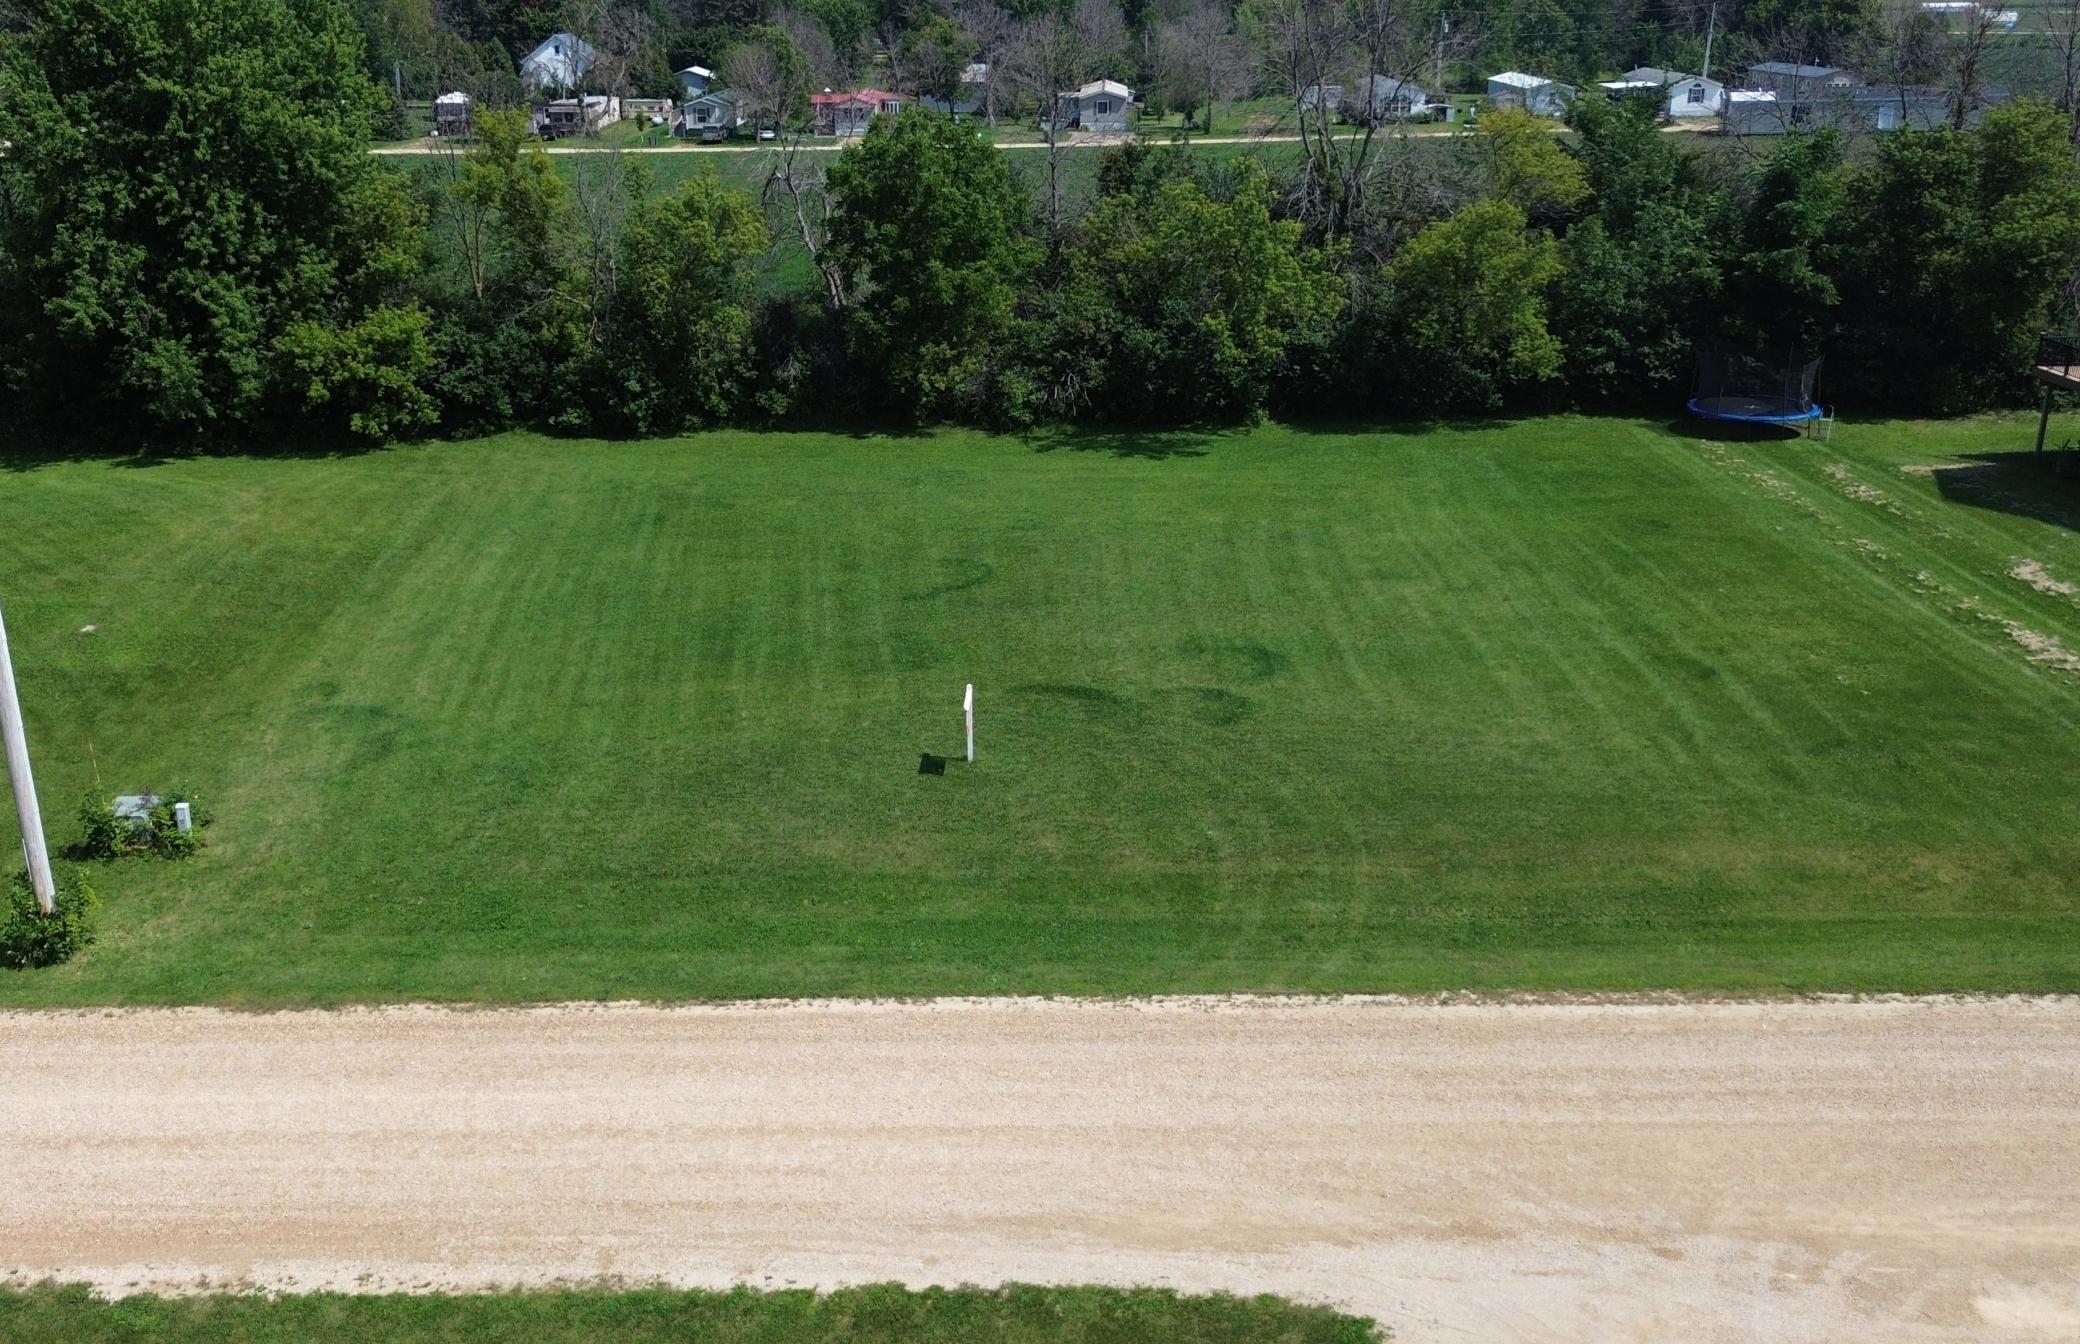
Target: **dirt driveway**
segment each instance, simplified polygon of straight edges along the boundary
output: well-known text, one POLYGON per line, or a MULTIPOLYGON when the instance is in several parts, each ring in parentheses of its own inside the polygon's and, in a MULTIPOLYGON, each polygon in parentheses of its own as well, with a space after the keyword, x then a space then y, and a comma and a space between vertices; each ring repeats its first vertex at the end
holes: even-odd
POLYGON ((1692 1005, 1420 1005, 1379 1001, 973 1002, 462 1011, 419 1008, 248 1016, 198 1010, 0 1016, 0 1124, 19 1157, 0 1186, 1 1263, 17 1278, 88 1279, 111 1291, 221 1284, 379 1289, 613 1277, 691 1284, 1108 1280, 1285 1293, 1375 1314, 1407 1341, 1882 1341, 2080 1340, 2080 999, 1692 1005))

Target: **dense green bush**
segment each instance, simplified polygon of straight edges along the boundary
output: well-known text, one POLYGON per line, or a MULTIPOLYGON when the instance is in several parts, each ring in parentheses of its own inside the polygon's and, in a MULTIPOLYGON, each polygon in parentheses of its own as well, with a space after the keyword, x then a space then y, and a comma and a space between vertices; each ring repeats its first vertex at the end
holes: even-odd
POLYGON ((69 853, 80 859, 109 860, 147 853, 174 859, 190 857, 204 843, 203 832, 214 820, 213 814, 194 791, 182 787, 158 798, 143 821, 118 817, 110 801, 94 791, 83 798, 78 814, 83 835, 69 853), (192 830, 183 833, 176 824, 175 807, 184 801, 189 805, 192 830))
POLYGON ((93 918, 99 903, 91 888, 75 873, 58 873, 54 913, 44 914, 38 906, 28 872, 18 871, 9 883, 4 911, 0 911, 0 968, 21 969, 45 967, 62 963, 96 940, 93 918))

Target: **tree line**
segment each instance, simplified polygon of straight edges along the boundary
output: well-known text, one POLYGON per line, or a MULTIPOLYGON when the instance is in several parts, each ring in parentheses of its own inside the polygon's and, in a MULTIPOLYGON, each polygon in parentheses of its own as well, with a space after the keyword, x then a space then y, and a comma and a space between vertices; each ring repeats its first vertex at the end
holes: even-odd
MULTIPOLYGON (((1985 84, 2036 89, 2070 112, 2080 96, 2080 0, 2021 0, 1962 11, 1929 11, 1914 0, 1350 0, 1328 7, 1297 0, 1082 0, 1081 24, 1100 75, 1124 80, 1166 109, 1198 114, 1233 97, 1284 94, 1292 31, 1334 14, 1337 25, 1359 30, 1374 67, 1348 72, 1414 78, 1435 90, 1476 90, 1486 74, 1512 67, 1582 84, 1642 65, 1720 74, 1770 59, 1829 62, 1863 71, 1875 82, 1946 85, 1968 94, 1985 84)), ((664 97, 676 93, 672 71, 694 63, 715 69, 767 27, 786 32, 820 87, 866 82, 922 93, 977 61, 987 67, 985 99, 990 112, 1030 112, 1054 92, 1022 82, 1016 69, 1038 22, 1054 16, 1064 0, 344 0, 363 41, 365 69, 385 89, 420 101, 455 88, 497 105, 520 99, 513 62, 554 31, 573 31, 600 54, 586 91, 664 97)), ((378 120, 401 131, 403 109, 386 102, 378 120)))
POLYGON ((576 433, 651 434, 724 424, 1239 422, 1268 413, 1361 415, 1565 407, 1675 408, 1700 340, 1825 354, 1825 397, 1861 413, 1953 412, 2018 397, 2038 330, 2061 319, 2080 260, 2080 183, 2065 114, 2043 101, 2015 100, 1968 129, 1899 133, 1849 145, 1831 132, 1782 138, 1757 158, 1702 151, 1634 105, 1579 101, 1567 137, 1520 113, 1499 112, 1451 138, 1359 130, 1309 138, 1278 155, 1230 157, 1143 142, 1102 151, 1091 191, 1064 191, 1057 152, 1022 170, 962 122, 917 108, 878 122, 854 149, 818 153, 790 134, 762 153, 763 191, 737 191, 703 175, 663 190, 638 155, 546 156, 520 114, 486 110, 471 146, 403 171, 364 152, 383 102, 350 13, 332 0, 40 0, 36 21, 8 37, 0 61, 0 395, 19 426, 128 446, 480 433, 517 425, 576 433))

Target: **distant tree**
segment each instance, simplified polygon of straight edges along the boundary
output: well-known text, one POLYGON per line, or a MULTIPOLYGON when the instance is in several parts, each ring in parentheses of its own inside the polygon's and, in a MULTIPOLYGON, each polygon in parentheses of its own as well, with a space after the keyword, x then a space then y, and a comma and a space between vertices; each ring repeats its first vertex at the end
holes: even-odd
POLYGON ((1376 254, 1385 255, 1398 240, 1399 229, 1381 220, 1380 201, 1409 193, 1416 172, 1433 172, 1438 156, 1426 155, 1420 167, 1406 149, 1401 125, 1364 115, 1354 130, 1342 125, 1337 89, 1346 97, 1361 97, 1373 78, 1415 78, 1436 59, 1464 49, 1465 25, 1461 24, 1449 47, 1439 45, 1434 14, 1405 0, 1255 0, 1244 10, 1257 51, 1262 82, 1290 106, 1299 131, 1300 161, 1291 189, 1291 207, 1317 235, 1331 239, 1378 239, 1376 254))
POLYGON ((1837 247, 1842 332, 1829 353, 1845 384, 1887 408, 1946 411, 1975 409, 2018 384, 2061 286, 2080 268, 2080 168, 2073 159, 2065 116, 2046 103, 2025 99, 1990 110, 1973 132, 1901 132, 1881 138, 1870 163, 1853 174, 1837 247))
POLYGON ((941 101, 951 107, 961 96, 964 72, 970 61, 971 50, 967 36, 954 20, 935 17, 908 31, 903 38, 904 60, 910 90, 924 97, 941 101))
POLYGON ((873 26, 873 11, 864 0, 808 0, 804 8, 822 27, 831 45, 835 66, 847 72, 855 69, 873 26))
POLYGON ((28 29, 7 38, 0 61, 0 293, 0 343, 13 387, 79 421, 99 406, 124 430, 167 442, 253 432, 272 416, 312 413, 370 433, 400 432, 422 421, 426 314, 412 301, 420 223, 397 183, 364 151, 382 95, 366 76, 362 34, 333 0, 42 0, 28 29))
POLYGON ((1188 131, 1195 113, 1205 109, 1209 133, 1220 104, 1242 95, 1248 91, 1251 62, 1247 45, 1235 31, 1229 7, 1218 0, 1197 0, 1177 14, 1157 24, 1154 36, 1156 86, 1167 105, 1180 111, 1188 131))
POLYGON ((992 344, 1010 327, 1019 287, 1029 278, 1036 257, 1025 233, 1028 203, 1000 153, 972 130, 915 108, 874 120, 858 148, 844 154, 827 170, 834 205, 828 251, 853 297, 847 312, 854 358, 890 396, 890 410, 906 417, 944 414, 970 403, 992 344))
POLYGON ((1414 236, 1386 269, 1384 307, 1371 334, 1398 375, 1427 402, 1475 406, 1497 406, 1512 392, 1553 378, 1561 370, 1561 345, 1548 328, 1546 291, 1562 267, 1555 242, 1529 229, 1523 211, 1511 202, 1491 200, 1476 203, 1414 236))
POLYGON ((1762 167, 1740 217, 1738 235, 1727 268, 1726 333, 1751 344, 1811 350, 1823 348, 1840 297, 1835 280, 1835 252, 1848 199, 1841 137, 1831 130, 1785 138, 1762 167))
POLYGON ((1853 43, 1869 29, 1873 18, 1874 0, 1747 0, 1736 10, 1738 29, 1767 49, 1788 59, 1831 60, 1852 50, 1853 43))
POLYGON ((2044 42, 2056 64, 2055 86, 2052 94, 2056 107, 2067 115, 2070 141, 2080 146, 2080 0, 2048 0, 2038 14, 2044 26, 2044 42))
POLYGON ((957 16, 970 47, 981 66, 980 110, 992 126, 1007 107, 1011 86, 1007 66, 1017 37, 1020 19, 1009 9, 995 0, 968 0, 960 9, 957 16))
POLYGON ((528 116, 521 110, 480 109, 475 117, 475 141, 465 152, 446 150, 435 162, 434 227, 450 269, 441 278, 436 348, 439 360, 438 390, 446 422, 453 429, 483 431, 517 423, 571 419, 574 399, 565 370, 588 352, 587 318, 592 309, 571 189, 532 136, 528 116))
POLYGON ((637 203, 622 238, 619 388, 612 404, 631 430, 663 434, 719 421, 735 410, 749 366, 753 266, 770 242, 755 204, 741 192, 720 187, 709 174, 689 179, 671 193, 637 203))
POLYGON ((809 118, 810 98, 816 78, 813 66, 785 29, 771 24, 750 30, 744 41, 724 52, 717 69, 721 83, 741 98, 740 110, 759 129, 799 128, 809 118))
POLYGON ((1020 25, 1007 50, 1006 63, 1012 86, 1040 111, 1047 171, 1046 217, 1051 235, 1058 235, 1067 219, 1061 181, 1066 132, 1057 115, 1059 94, 1077 87, 1092 77, 1115 71, 1126 59, 1127 33, 1114 0, 1075 0, 1075 4, 1050 4, 1020 25))
POLYGON ((1691 367, 1700 315, 1716 300, 1722 263, 1718 230, 1698 225, 1722 217, 1723 203, 1701 180, 1696 156, 1659 131, 1651 104, 1582 99, 1570 115, 1579 137, 1579 159, 1595 209, 1569 227, 1561 245, 1563 268, 1552 292, 1550 326, 1563 342, 1564 380, 1570 397, 1581 403, 1633 404, 1678 386, 1691 367))
POLYGON ((1488 152, 1496 197, 1515 204, 1532 223, 1550 226, 1567 220, 1589 196, 1588 180, 1579 161, 1562 147, 1549 122, 1521 108, 1498 108, 1481 117, 1477 131, 1488 152))
POLYGON ((1107 195, 1080 224, 1078 245, 1069 253, 1071 301, 1058 312, 1076 315, 1059 342, 1069 356, 1093 361, 1091 403, 1106 418, 1126 420, 1248 419, 1264 411, 1283 361, 1296 342, 1324 342, 1344 300, 1333 253, 1304 245, 1298 222, 1273 218, 1269 185, 1261 171, 1245 162, 1230 199, 1213 201, 1191 177, 1177 176, 1142 189, 1107 195))

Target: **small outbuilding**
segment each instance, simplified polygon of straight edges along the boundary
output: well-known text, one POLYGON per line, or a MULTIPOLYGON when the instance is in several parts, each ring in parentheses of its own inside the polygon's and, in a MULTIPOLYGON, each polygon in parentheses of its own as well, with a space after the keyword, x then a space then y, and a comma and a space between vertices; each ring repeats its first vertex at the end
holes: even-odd
POLYGON ((1778 135, 1787 133, 1791 127, 1790 106, 1780 101, 1776 93, 1764 90, 1736 89, 1728 92, 1722 111, 1722 128, 1726 134, 1739 136, 1778 135))
POLYGON ((1577 91, 1574 86, 1542 76, 1518 71, 1506 71, 1489 77, 1487 81, 1487 99, 1496 108, 1520 107, 1534 115, 1557 118, 1564 116, 1577 91))
POLYGON ((682 89, 684 97, 688 99, 695 98, 708 91, 714 84, 714 75, 712 70, 698 65, 692 65, 673 72, 682 89))
POLYGON ((434 101, 434 133, 441 137, 467 136, 473 133, 472 100, 467 93, 455 91, 438 96, 434 101))

